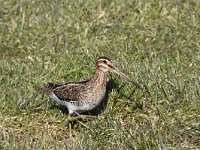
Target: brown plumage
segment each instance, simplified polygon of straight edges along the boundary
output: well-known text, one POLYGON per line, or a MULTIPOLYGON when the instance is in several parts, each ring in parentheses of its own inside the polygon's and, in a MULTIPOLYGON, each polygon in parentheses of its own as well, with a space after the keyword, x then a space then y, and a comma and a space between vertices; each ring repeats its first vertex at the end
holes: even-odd
POLYGON ((93 109, 100 104, 104 97, 106 92, 106 75, 108 71, 112 71, 118 74, 127 80, 131 82, 137 86, 140 86, 135 82, 131 81, 128 77, 117 69, 112 62, 113 61, 109 58, 104 56, 99 58, 96 63, 96 71, 94 76, 89 80, 78 82, 68 83, 59 85, 57 84, 49 83, 48 86, 43 88, 43 92, 49 95, 53 100, 58 102, 64 105, 68 108, 70 114, 76 113, 76 114, 93 109))

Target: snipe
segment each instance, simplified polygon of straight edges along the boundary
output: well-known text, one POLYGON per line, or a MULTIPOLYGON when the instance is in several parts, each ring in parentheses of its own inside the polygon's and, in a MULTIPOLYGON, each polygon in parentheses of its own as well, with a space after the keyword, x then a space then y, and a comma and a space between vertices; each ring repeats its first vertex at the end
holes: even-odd
POLYGON ((58 85, 58 84, 49 83, 48 86, 43 88, 43 91, 50 96, 51 99, 58 102, 67 107, 70 115, 74 113, 79 115, 79 113, 91 110, 98 106, 100 104, 104 97, 106 92, 106 76, 108 71, 111 71, 116 73, 135 85, 140 88, 141 88, 141 86, 135 82, 130 80, 127 76, 116 68, 113 63, 111 59, 107 57, 101 57, 97 60, 96 65, 96 71, 94 76, 89 80, 79 82, 67 83, 58 85))

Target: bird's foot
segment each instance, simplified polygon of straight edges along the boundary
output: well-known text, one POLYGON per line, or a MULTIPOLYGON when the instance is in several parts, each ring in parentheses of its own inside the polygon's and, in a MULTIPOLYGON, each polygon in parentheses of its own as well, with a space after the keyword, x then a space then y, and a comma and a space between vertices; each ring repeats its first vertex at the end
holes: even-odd
POLYGON ((82 120, 90 120, 98 117, 96 116, 85 115, 71 116, 69 114, 68 119, 69 121, 82 120))

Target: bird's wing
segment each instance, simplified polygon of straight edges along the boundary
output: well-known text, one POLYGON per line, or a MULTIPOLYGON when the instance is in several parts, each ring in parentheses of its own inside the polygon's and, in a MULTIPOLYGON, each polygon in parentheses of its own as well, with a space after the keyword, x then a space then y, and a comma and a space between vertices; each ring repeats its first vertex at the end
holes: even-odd
POLYGON ((61 86, 56 86, 52 91, 59 100, 64 101, 68 101, 66 102, 73 101, 77 101, 79 100, 81 91, 82 91, 86 88, 85 87, 83 84, 69 83, 68 84, 60 85, 61 86))

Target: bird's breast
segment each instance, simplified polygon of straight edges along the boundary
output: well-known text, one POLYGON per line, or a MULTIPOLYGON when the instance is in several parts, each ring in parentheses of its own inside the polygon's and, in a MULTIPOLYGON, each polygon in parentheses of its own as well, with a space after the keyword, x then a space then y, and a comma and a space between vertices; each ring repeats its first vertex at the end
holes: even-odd
POLYGON ((95 86, 91 86, 87 87, 84 91, 82 91, 80 95, 80 99, 83 99, 81 100, 86 101, 90 103, 99 104, 101 102, 105 95, 106 91, 106 85, 102 86, 97 85, 95 86))

